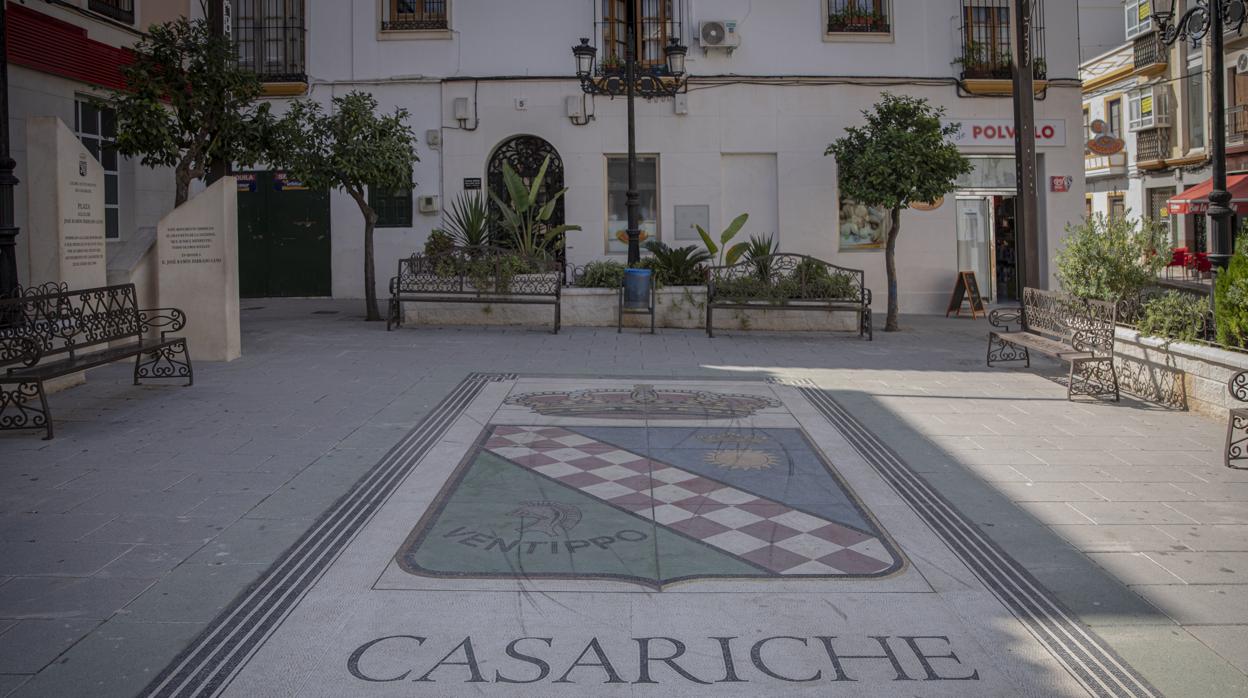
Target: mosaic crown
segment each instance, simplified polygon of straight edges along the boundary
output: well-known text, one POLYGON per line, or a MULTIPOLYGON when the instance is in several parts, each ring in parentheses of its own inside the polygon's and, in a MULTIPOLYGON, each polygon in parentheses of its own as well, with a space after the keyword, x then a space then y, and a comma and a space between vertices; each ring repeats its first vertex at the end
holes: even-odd
POLYGON ((674 419, 721 419, 747 417, 764 408, 781 406, 778 401, 764 396, 717 393, 708 391, 665 389, 657 389, 652 385, 638 384, 632 390, 622 389, 564 391, 521 394, 508 399, 507 404, 527 407, 542 415, 595 417, 633 419, 657 418, 674 419))

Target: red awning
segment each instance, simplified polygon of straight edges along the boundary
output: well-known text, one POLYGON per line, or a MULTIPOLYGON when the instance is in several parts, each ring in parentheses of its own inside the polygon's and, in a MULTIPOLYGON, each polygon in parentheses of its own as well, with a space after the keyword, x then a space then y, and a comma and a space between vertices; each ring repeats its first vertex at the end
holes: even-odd
MULTIPOLYGON (((1184 191, 1168 200, 1168 209, 1170 214, 1204 214, 1208 212, 1209 204, 1209 194, 1212 189, 1212 179, 1203 182, 1184 191)), ((1238 174, 1228 176, 1227 187, 1232 196, 1230 207, 1237 213, 1243 215, 1248 215, 1248 174, 1238 174)))

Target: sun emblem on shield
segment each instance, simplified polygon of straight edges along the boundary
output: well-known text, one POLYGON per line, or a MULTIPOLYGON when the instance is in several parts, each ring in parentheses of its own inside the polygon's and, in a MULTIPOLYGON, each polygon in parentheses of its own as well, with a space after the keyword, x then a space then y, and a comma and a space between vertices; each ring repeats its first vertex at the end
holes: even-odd
POLYGON ((765 470, 774 467, 776 463, 776 458, 768 452, 752 449, 721 449, 706 452, 705 461, 710 464, 730 470, 765 470))

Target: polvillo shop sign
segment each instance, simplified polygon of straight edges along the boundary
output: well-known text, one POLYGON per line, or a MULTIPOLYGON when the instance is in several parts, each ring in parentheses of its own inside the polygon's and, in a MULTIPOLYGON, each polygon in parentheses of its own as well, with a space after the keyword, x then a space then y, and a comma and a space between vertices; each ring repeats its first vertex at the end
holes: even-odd
MULTIPOLYGON (((946 120, 946 123, 960 123, 960 129, 952 138, 953 142, 960 146, 1013 146, 1016 132, 1013 119, 962 119, 960 120, 946 120)), ((1035 128, 1037 147, 1063 147, 1067 144, 1065 120, 1037 120, 1035 128)))

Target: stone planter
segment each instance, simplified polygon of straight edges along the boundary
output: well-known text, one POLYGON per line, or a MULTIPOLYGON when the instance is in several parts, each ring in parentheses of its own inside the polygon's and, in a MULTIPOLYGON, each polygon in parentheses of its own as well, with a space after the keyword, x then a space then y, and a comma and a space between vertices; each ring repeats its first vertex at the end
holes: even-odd
POLYGON ((1186 409, 1219 419, 1226 419, 1229 407, 1242 405, 1231 398, 1226 385, 1233 373, 1248 369, 1248 354, 1203 345, 1172 341, 1142 335, 1134 329, 1117 327, 1115 342, 1115 365, 1121 386, 1124 391, 1149 401, 1175 408, 1186 409))
MULTIPOLYGON (((406 305, 405 324, 442 325, 546 325, 551 321, 552 309, 548 306, 530 306, 451 303, 411 303, 406 305)), ((761 305, 759 310, 716 312, 714 328, 728 331, 746 329, 777 331, 826 331, 857 332, 857 315, 844 312, 825 313, 806 311, 790 311, 761 305)), ((615 327, 619 293, 614 289, 584 288, 564 288, 562 294, 562 324, 566 327, 615 327)), ((656 300, 656 325, 663 328, 704 329, 706 292, 703 286, 669 286, 658 289, 656 300)), ((624 315, 624 327, 649 328, 649 318, 640 315, 624 315)))

